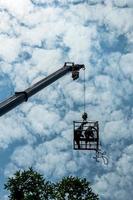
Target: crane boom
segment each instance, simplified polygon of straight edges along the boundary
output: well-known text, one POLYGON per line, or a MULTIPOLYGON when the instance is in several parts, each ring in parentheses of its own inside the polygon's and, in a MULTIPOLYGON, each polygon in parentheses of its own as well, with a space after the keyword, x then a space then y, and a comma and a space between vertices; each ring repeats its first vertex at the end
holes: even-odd
POLYGON ((58 79, 60 78, 69 72, 72 72, 72 76, 73 80, 77 79, 79 76, 79 71, 82 67, 84 70, 85 66, 82 64, 75 64, 70 62, 66 62, 63 67, 45 78, 36 83, 32 86, 28 88, 24 91, 19 92, 15 92, 15 94, 4 101, 0 103, 0 116, 4 115, 6 113, 22 103, 28 100, 28 98, 32 96, 41 90, 54 82, 58 79))

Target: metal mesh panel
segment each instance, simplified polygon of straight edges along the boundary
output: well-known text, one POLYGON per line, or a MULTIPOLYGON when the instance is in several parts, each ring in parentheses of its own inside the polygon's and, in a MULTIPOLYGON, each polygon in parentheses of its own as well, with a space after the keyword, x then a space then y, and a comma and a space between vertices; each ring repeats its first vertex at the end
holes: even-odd
POLYGON ((75 150, 95 150, 97 151, 99 147, 99 129, 98 122, 96 121, 83 122, 79 121, 74 121, 73 124, 73 134, 74 132, 73 139, 74 137, 73 142, 73 146, 75 150), (78 132, 78 136, 76 135, 78 132))

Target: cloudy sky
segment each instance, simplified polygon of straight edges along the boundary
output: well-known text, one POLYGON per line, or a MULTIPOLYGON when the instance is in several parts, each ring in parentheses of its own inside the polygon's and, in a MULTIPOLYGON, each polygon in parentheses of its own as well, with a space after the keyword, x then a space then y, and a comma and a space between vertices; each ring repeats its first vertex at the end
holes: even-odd
POLYGON ((86 102, 87 100, 86 110, 90 120, 98 120, 100 125, 100 135, 102 147, 107 153, 110 162, 106 167, 102 162, 96 163, 89 152, 82 152, 74 151, 72 145, 73 129, 73 120, 80 120, 83 110, 83 71, 80 72, 80 79, 74 82, 69 74, 54 83, 30 99, 25 103, 0 118, 0 200, 7 199, 7 195, 2 188, 7 177, 12 175, 17 169, 26 169, 30 166, 44 175, 48 180, 55 181, 64 176, 71 175, 85 177, 91 182, 94 189, 100 196, 102 200, 130 200, 133 195, 132 184, 133 186, 133 136, 132 132, 133 128, 133 34, 133 0, 0 0, 0 100, 1 102, 16 91, 21 91, 63 66, 64 62, 68 61, 72 61, 76 63, 84 63, 86 66, 86 102))

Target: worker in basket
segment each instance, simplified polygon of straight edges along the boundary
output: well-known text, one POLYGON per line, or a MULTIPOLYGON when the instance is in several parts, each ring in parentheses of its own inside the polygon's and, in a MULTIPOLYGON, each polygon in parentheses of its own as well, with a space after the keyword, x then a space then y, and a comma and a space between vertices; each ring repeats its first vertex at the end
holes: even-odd
POLYGON ((74 131, 74 140, 75 140, 78 147, 79 150, 80 148, 80 139, 84 137, 83 132, 83 128, 84 124, 88 123, 83 121, 80 126, 76 129, 74 131))
POLYGON ((86 141, 86 143, 89 142, 90 138, 93 138, 94 140, 94 136, 93 127, 91 126, 87 126, 89 127, 85 130, 84 134, 86 141))

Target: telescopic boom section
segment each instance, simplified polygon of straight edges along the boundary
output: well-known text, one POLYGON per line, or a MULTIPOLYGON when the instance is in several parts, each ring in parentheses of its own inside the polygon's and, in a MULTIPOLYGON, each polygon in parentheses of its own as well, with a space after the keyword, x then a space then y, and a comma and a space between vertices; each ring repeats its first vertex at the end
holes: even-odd
POLYGON ((73 80, 76 80, 79 76, 79 71, 81 68, 85 69, 85 66, 82 64, 76 64, 68 62, 66 63, 65 63, 63 67, 50 75, 47 77, 34 84, 34 85, 28 88, 24 91, 19 92, 15 92, 15 94, 14 95, 10 97, 6 100, 0 103, 0 116, 4 115, 6 113, 14 108, 20 104, 28 100, 28 98, 32 96, 41 90, 54 82, 58 79, 60 78, 69 72, 72 72, 72 76, 73 80))

